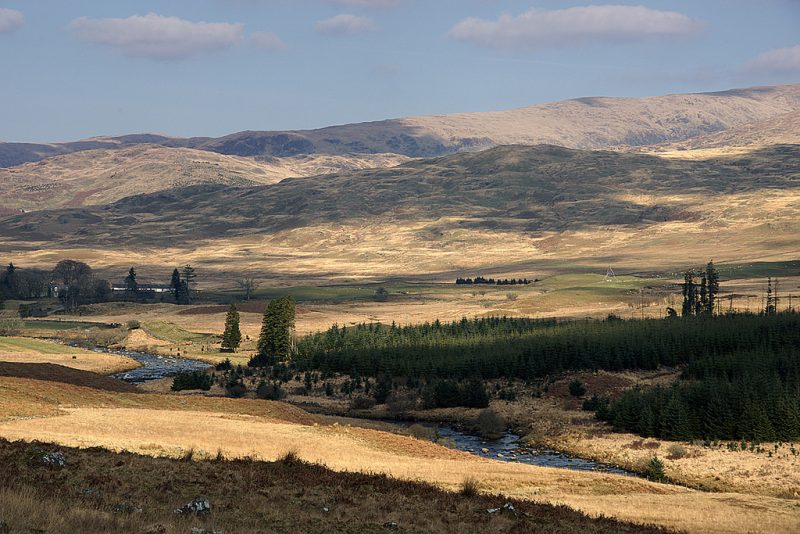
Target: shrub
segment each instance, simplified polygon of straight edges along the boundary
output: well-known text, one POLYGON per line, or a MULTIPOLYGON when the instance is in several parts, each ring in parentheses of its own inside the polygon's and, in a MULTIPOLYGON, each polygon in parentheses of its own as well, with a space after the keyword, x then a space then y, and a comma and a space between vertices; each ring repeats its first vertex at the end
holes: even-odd
POLYGON ((585 383, 579 379, 576 379, 569 383, 569 390, 570 394, 574 397, 581 397, 586 394, 587 391, 585 383))
POLYGON ((232 380, 226 384, 225 389, 227 395, 231 397, 238 398, 243 397, 247 393, 247 389, 243 382, 235 380, 232 380))
POLYGON ((477 428, 480 436, 486 439, 499 439, 502 435, 506 428, 505 421, 497 413, 490 409, 486 409, 480 413, 476 421, 477 428))
POLYGON ((233 366, 231 361, 228 357, 223 361, 219 362, 215 365, 215 369, 218 371, 227 371, 232 370, 233 366))
POLYGON ((480 485, 477 479, 468 475, 463 481, 461 485, 460 494, 466 497, 475 497, 479 495, 480 489, 480 485))
POLYGON ((419 399, 415 394, 411 393, 400 394, 394 391, 387 399, 386 404, 387 408, 391 414, 396 415, 411 411, 417 408, 419 399))
POLYGON ((360 395, 353 398, 350 402, 350 409, 357 410, 367 410, 373 408, 376 404, 376 400, 370 397, 362 396, 360 395))
POLYGON ((667 479, 666 474, 664 468, 664 463, 657 456, 653 456, 648 463, 645 470, 645 474, 648 479, 652 481, 659 482, 665 482, 667 479))
POLYGON ((667 458, 672 460, 684 458, 688 456, 688 452, 682 445, 674 444, 669 446, 667 450, 668 454, 667 458))
POLYGON ((127 326, 129 330, 133 330, 141 328, 141 324, 140 321, 136 320, 132 320, 128 321, 127 326))
POLYGON ((175 375, 171 389, 174 391, 189 390, 202 390, 207 391, 210 389, 213 382, 212 377, 207 373, 200 371, 193 371, 191 372, 182 372, 175 375))
POLYGON ((279 400, 285 397, 285 393, 278 383, 273 383, 261 382, 256 391, 256 395, 259 399, 272 400, 279 400))
POLYGON ((432 441, 436 441, 438 434, 436 429, 425 426, 417 423, 412 425, 408 428, 408 433, 413 437, 419 439, 432 441))
POLYGON ((389 294, 387 290, 383 287, 379 287, 376 291, 375 294, 374 299, 379 302, 385 302, 389 299, 389 294))

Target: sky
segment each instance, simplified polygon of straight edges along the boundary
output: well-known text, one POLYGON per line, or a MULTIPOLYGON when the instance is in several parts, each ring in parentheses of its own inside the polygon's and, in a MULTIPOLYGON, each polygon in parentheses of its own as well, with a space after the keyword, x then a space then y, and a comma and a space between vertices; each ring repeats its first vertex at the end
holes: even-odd
POLYGON ((50 142, 74 140, 94 136, 150 132, 179 136, 219 136, 243 130, 304 129, 406 116, 507 109, 584 96, 642 96, 800 82, 800 0, 692 0, 620 2, 521 0, 0 0, 0 142, 50 142))

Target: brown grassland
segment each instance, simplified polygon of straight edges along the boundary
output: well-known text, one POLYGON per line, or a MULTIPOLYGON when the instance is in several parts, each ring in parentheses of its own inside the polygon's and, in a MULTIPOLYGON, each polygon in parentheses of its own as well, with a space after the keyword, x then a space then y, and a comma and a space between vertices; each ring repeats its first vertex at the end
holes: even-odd
POLYGON ((387 476, 336 472, 286 455, 276 462, 221 458, 184 460, 110 452, 99 449, 78 449, 0 441, 0 488, 0 515, 13 532, 34 529, 50 532, 120 532, 184 534, 194 527, 240 533, 271 532, 335 532, 362 533, 395 530, 403 532, 521 532, 567 534, 588 531, 602 533, 657 533, 665 530, 623 523, 613 519, 591 519, 566 507, 555 507, 489 495, 465 495, 444 491, 427 484, 402 481, 387 476), (204 516, 178 516, 173 511, 201 494, 212 504, 211 512, 204 516), (67 463, 63 469, 53 470, 41 465, 41 455, 54 450, 64 451, 67 463), (512 501, 515 510, 491 514, 486 511, 501 506, 512 501))
POLYGON ((219 449, 229 457, 252 455, 273 461, 292 449, 304 460, 321 463, 334 470, 382 473, 403 479, 428 482, 449 490, 457 490, 467 476, 475 478, 484 492, 499 493, 515 498, 568 505, 592 515, 608 515, 641 523, 652 523, 695 532, 762 532, 791 531, 800 528, 800 503, 794 500, 734 493, 707 493, 630 477, 538 467, 492 461, 405 436, 346 426, 321 424, 317 417, 282 403, 244 399, 116 393, 25 379, 1 378, 0 413, 4 414, 0 435, 8 439, 38 440, 71 446, 88 447, 97 446, 152 455, 184 456, 190 449, 200 458, 213 456, 219 449))

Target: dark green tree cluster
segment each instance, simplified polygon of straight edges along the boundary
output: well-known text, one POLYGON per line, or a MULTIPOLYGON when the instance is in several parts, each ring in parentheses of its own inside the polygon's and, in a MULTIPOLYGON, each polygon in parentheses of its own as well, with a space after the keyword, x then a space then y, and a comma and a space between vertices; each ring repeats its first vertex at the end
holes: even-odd
POLYGON ((299 370, 316 370, 372 377, 389 376, 467 380, 478 375, 484 379, 507 378, 531 379, 571 370, 596 370, 655 369, 662 365, 673 367, 713 354, 725 354, 743 350, 774 350, 792 342, 800 345, 800 314, 781 314, 771 316, 746 314, 705 316, 679 321, 664 319, 629 320, 612 319, 567 322, 499 317, 407 326, 364 324, 351 327, 333 327, 324 332, 304 337, 298 343, 295 362, 299 370))
POLYGON ((437 380, 432 382, 423 390, 422 399, 424 408, 445 408, 462 406, 476 408, 484 408, 489 406, 489 396, 482 381, 476 378, 464 383, 453 380, 437 380))
POLYGON ((800 439, 800 349, 788 343, 784 348, 737 351, 725 354, 711 353, 690 363, 684 371, 680 380, 672 386, 630 390, 613 402, 593 399, 598 418, 612 423, 617 429, 636 433, 646 437, 651 436, 674 440, 705 439, 743 439, 756 441, 793 440, 800 439))
POLYGON ((682 305, 682 316, 684 317, 708 315, 709 316, 713 315, 717 310, 718 295, 720 287, 719 280, 719 275, 712 261, 710 261, 702 272, 688 271, 684 274, 684 281, 682 287, 683 302, 682 305), (695 280, 699 276, 699 283, 695 280))
POLYGON ((213 384, 213 379, 211 375, 202 371, 180 372, 173 379, 173 383, 171 387, 172 391, 191 390, 196 390, 198 389, 208 391, 213 384))
POLYGON ((52 274, 46 270, 27 268, 19 268, 11 262, 4 270, 0 270, 0 301, 8 299, 26 300, 47 297, 52 274))
POLYGON ((230 351, 234 351, 239 347, 241 342, 240 321, 240 315, 235 305, 231 303, 226 317, 225 326, 221 344, 222 348, 230 351))
POLYGON ((274 365, 275 363, 289 359, 293 352, 294 342, 295 310, 295 301, 290 295, 270 301, 263 316, 262 326, 257 345, 257 353, 250 361, 248 365, 252 367, 258 367, 274 365))

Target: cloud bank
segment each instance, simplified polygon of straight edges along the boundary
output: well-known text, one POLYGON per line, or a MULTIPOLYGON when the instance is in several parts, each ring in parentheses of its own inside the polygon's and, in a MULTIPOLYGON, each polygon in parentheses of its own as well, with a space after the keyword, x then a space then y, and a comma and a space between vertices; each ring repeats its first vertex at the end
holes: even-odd
POLYGON ((155 59, 182 59, 227 48, 242 40, 244 32, 242 24, 193 22, 175 17, 169 17, 150 13, 144 16, 133 16, 123 19, 94 19, 83 17, 74 20, 70 26, 71 30, 83 41, 109 47, 127 56, 155 59))
POLYGON ((678 12, 654 10, 643 6, 605 5, 595 5, 556 10, 533 9, 518 16, 503 15, 495 21, 469 17, 455 25, 448 34, 451 38, 485 47, 513 49, 534 49, 554 45, 565 45, 589 42, 612 42, 644 40, 654 38, 673 38, 691 35, 702 29, 702 23, 678 12))
POLYGON ((331 18, 317 22, 315 28, 318 33, 338 35, 364 33, 375 29, 375 25, 371 18, 361 16, 357 16, 349 14, 341 14, 331 18))
POLYGON ((24 24, 24 17, 22 13, 16 10, 3 8, 0 8, 0 34, 5 33, 9 33, 18 29, 24 24))
POLYGON ((744 66, 744 70, 752 72, 780 75, 791 74, 800 74, 800 44, 796 46, 771 50, 763 53, 751 62, 744 66))

